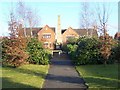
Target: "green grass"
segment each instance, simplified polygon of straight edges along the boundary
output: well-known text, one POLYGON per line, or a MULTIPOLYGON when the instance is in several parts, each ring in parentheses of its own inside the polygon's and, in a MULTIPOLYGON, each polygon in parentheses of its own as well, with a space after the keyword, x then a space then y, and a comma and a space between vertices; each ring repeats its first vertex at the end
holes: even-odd
POLYGON ((91 88, 118 88, 118 81, 120 84, 120 80, 118 80, 118 66, 117 64, 113 64, 111 65, 105 65, 107 66, 101 65, 87 65, 81 66, 83 65, 79 66, 76 66, 77 71, 78 71, 88 85, 90 89, 91 88))
POLYGON ((1 68, 3 69, 0 69, 2 72, 2 77, 1 75, 2 81, 2 88, 41 88, 43 84, 44 80, 45 77, 48 71, 49 66, 47 65, 35 65, 29 64, 31 65, 24 65, 17 68, 3 67, 1 68))

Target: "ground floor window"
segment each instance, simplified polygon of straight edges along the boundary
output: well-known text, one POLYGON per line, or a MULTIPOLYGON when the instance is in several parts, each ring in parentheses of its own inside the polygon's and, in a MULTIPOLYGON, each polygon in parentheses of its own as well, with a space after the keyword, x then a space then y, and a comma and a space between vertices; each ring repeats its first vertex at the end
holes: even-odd
POLYGON ((43 44, 45 48, 52 48, 52 43, 50 42, 44 42, 44 44, 43 44))
POLYGON ((49 45, 48 42, 44 42, 44 46, 47 47, 49 45))

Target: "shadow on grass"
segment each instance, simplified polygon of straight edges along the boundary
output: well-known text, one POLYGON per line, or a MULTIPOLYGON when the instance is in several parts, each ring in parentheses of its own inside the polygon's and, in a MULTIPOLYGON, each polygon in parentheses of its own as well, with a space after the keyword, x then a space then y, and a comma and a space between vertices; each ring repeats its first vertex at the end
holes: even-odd
POLYGON ((120 82, 115 80, 113 80, 105 79, 101 77, 102 78, 89 77, 85 77, 84 80, 88 83, 90 88, 96 86, 94 87, 101 88, 108 88, 106 87, 111 88, 120 88, 118 85, 120 85, 120 82))
POLYGON ((2 90, 40 90, 40 89, 32 86, 20 83, 17 82, 17 83, 10 80, 9 78, 3 77, 2 80, 2 90))
POLYGON ((5 67, 6 70, 14 70, 16 72, 24 74, 33 75, 38 76, 44 78, 45 78, 45 73, 41 71, 42 72, 39 72, 27 69, 19 68, 17 68, 5 67))

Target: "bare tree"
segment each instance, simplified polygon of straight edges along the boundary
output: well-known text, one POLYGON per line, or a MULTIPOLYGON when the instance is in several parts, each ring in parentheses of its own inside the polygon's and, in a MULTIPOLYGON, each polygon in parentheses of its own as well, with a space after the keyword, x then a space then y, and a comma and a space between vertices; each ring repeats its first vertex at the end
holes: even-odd
POLYGON ((17 12, 18 18, 23 20, 22 26, 23 24, 24 28, 24 36, 26 37, 27 36, 26 31, 26 17, 27 13, 25 5, 26 4, 21 1, 19 1, 17 5, 17 12))
POLYGON ((30 32, 31 36, 32 37, 33 37, 32 28, 36 25, 38 24, 38 19, 37 14, 36 14, 32 11, 33 10, 29 8, 27 13, 27 17, 28 23, 29 24, 31 33, 30 32))
POLYGON ((8 21, 8 26, 9 26, 8 30, 11 32, 9 33, 11 37, 16 37, 17 36, 17 32, 18 24, 16 19, 12 10, 11 9, 10 16, 10 21, 8 21))
MULTIPOLYGON (((92 11, 91 9, 90 11, 90 4, 87 2, 83 2, 82 5, 81 19, 81 24, 82 28, 86 29, 87 31, 87 35, 88 37, 89 28, 94 26, 95 22, 95 18, 93 18, 94 14, 92 11)), ((90 36, 92 37, 92 32, 91 30, 90 36)))
POLYGON ((98 4, 97 13, 99 20, 99 25, 100 23, 99 28, 99 29, 101 33, 101 36, 98 38, 100 39, 102 44, 101 43, 101 47, 100 51, 104 59, 105 59, 104 63, 106 66, 107 62, 107 59, 108 61, 110 54, 111 56, 111 47, 114 42, 113 41, 111 36, 108 36, 110 35, 106 32, 108 31, 107 28, 108 21, 110 13, 109 14, 110 10, 109 6, 107 6, 104 4, 103 3, 101 8, 98 4))
POLYGON ((33 9, 25 5, 26 4, 22 2, 18 2, 18 5, 17 10, 19 18, 23 20, 24 30, 24 36, 26 37, 27 36, 26 33, 26 25, 30 27, 30 36, 33 37, 32 28, 36 25, 38 24, 38 17, 36 12, 35 14, 35 10, 31 10, 33 9))
POLYGON ((107 26, 110 13, 110 9, 109 6, 107 6, 104 4, 103 3, 101 8, 99 4, 97 8, 97 12, 99 23, 101 25, 98 26, 99 32, 100 32, 102 33, 100 34, 105 36, 107 33, 107 26))

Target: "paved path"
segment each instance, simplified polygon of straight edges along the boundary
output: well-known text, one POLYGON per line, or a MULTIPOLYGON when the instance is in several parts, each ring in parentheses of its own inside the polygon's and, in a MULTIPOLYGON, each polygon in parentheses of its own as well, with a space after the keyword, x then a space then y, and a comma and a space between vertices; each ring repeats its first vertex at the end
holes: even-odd
POLYGON ((66 56, 68 55, 63 54, 60 56, 56 53, 55 52, 53 59, 52 58, 51 63, 49 71, 47 77, 46 75, 46 79, 44 83, 43 88, 82 88, 79 90, 83 89, 81 90, 86 90, 86 85, 85 87, 84 80, 81 78, 80 78, 77 72, 71 62, 71 60, 66 56))

